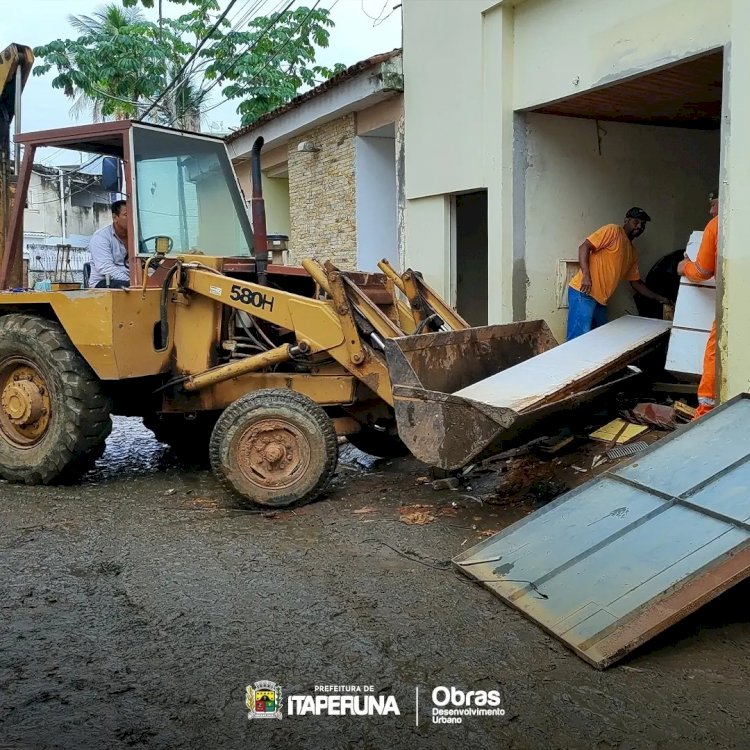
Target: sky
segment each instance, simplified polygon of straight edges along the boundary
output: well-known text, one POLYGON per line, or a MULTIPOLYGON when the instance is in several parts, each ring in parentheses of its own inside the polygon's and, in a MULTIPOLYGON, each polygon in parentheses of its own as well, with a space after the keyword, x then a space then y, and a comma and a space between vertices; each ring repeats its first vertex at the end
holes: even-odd
MULTIPOLYGON (((400 0, 322 0, 320 7, 329 8, 336 27, 331 30, 330 46, 320 51, 316 62, 329 66, 339 62, 349 66, 372 55, 401 46, 401 8, 394 9, 400 0)), ((13 42, 36 46, 61 38, 71 38, 75 35, 67 20, 68 16, 90 14, 107 3, 102 0, 26 0, 14 3, 14 12, 3 17, 0 49, 13 42)), ((22 131, 29 131, 88 123, 88 113, 83 113, 77 121, 70 113, 72 102, 50 84, 55 75, 51 72, 41 77, 31 76, 24 90, 22 113, 22 131)), ((225 131, 239 125, 239 116, 235 114, 236 103, 227 102, 211 111, 207 124, 209 129, 225 131)), ((174 16, 180 13, 182 7, 165 0, 164 12, 174 16)), ((247 0, 238 0, 227 18, 231 20, 242 8, 251 5, 247 0)), ((277 5, 276 0, 268 0, 260 13, 270 13, 277 5)), ((297 0, 296 6, 312 6, 311 0, 297 0)), ((42 158, 49 163, 59 163, 59 157, 42 158)), ((229 0, 221 0, 222 9, 229 0)), ((155 11, 145 11, 155 18, 155 11)), ((219 96, 212 103, 218 103, 219 96)))

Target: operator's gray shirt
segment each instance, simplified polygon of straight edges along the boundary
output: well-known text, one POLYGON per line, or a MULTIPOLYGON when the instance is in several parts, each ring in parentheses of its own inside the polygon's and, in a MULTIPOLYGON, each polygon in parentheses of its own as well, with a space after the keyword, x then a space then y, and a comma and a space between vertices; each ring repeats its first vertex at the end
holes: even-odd
POLYGON ((129 271, 125 264, 127 256, 127 250, 125 246, 115 233, 112 224, 95 232, 90 239, 88 247, 91 257, 91 272, 88 286, 93 287, 107 275, 112 279, 125 281, 129 280, 129 271))

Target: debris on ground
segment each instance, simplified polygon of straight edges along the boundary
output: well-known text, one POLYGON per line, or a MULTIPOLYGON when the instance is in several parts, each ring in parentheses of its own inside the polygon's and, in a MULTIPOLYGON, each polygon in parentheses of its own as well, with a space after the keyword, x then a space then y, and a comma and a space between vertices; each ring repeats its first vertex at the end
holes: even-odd
POLYGON ((692 421, 695 417, 696 409, 688 405, 681 401, 676 401, 673 405, 676 419, 682 422, 687 422, 692 421))
POLYGON ((673 407, 667 405, 652 403, 638 403, 627 415, 628 419, 636 424, 650 426, 665 430, 674 430, 676 425, 675 420, 675 411, 673 407))
POLYGON ((457 477, 447 477, 433 480, 431 485, 433 490, 439 491, 448 489, 449 490, 457 490, 461 484, 457 477))
POLYGON ((568 446, 574 442, 575 436, 568 430, 556 436, 546 438, 539 442, 535 447, 535 449, 544 454, 554 454, 558 453, 564 448, 568 446))
POLYGON ((607 452, 607 458, 611 460, 616 460, 633 455, 646 449, 649 445, 644 440, 624 446, 619 446, 607 452))
POLYGON ((432 522, 439 517, 456 514, 455 508, 451 507, 437 507, 425 504, 414 504, 416 505, 403 506, 398 509, 401 522, 408 525, 424 525, 432 522))
POLYGON ((615 444, 625 444, 647 430, 647 427, 635 424, 631 424, 623 419, 618 418, 589 434, 589 437, 594 440, 615 444))

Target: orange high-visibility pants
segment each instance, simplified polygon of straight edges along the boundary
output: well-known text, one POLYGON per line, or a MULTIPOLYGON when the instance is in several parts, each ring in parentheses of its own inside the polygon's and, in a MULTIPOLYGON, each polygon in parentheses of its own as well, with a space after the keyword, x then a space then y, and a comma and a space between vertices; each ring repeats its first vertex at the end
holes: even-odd
POLYGON ((704 415, 713 409, 716 403, 717 398, 716 387, 716 323, 714 322, 706 347, 705 351, 702 377, 698 389, 698 400, 699 404, 695 416, 696 419, 704 415))

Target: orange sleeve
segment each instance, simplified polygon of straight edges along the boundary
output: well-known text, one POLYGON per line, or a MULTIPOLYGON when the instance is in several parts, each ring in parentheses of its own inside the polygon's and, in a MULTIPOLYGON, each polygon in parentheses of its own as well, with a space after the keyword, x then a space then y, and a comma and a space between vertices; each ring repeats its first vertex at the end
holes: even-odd
POLYGON ((597 230, 586 238, 589 243, 593 246, 595 251, 611 245, 615 236, 613 229, 613 225, 605 225, 597 230))
POLYGON ((684 271, 685 275, 690 281, 697 282, 704 281, 711 278, 715 275, 718 244, 718 217, 714 217, 706 226, 698 253, 695 262, 689 261, 685 264, 684 271))

